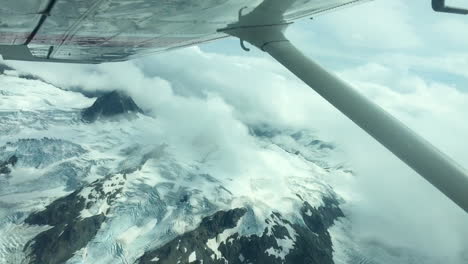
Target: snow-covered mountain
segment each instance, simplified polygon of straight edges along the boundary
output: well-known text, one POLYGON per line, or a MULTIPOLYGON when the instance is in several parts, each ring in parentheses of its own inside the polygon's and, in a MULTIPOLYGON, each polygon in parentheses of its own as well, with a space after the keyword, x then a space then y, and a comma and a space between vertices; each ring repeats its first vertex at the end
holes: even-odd
POLYGON ((272 263, 334 263, 332 239, 328 230, 343 214, 339 207, 341 200, 326 181, 331 173, 351 175, 350 171, 329 162, 326 156, 335 149, 332 144, 320 141, 312 132, 279 130, 262 124, 247 127, 249 136, 257 151, 254 155, 263 166, 254 167, 249 171, 226 171, 218 165, 216 147, 195 157, 187 154, 161 131, 152 133, 158 126, 158 113, 147 115, 126 95, 120 92, 113 92, 97 98, 88 98, 79 93, 63 90, 31 76, 26 78, 10 68, 5 68, 0 76, 0 262, 5 263, 272 263))
MULTIPOLYGON (((340 207, 349 197, 332 188, 333 181, 354 178, 353 171, 335 158, 336 146, 317 137, 315 131, 286 129, 263 123, 216 124, 206 116, 196 116, 197 127, 185 125, 184 118, 173 119, 166 113, 139 108, 137 101, 122 91, 114 91, 92 98, 57 87, 31 75, 23 75, 11 68, 1 66, 0 71, 0 263, 74 264, 83 263, 356 263, 391 263, 395 258, 388 258, 389 262, 377 262, 370 256, 363 256, 347 230, 346 219, 340 207), (232 137, 224 133, 210 134, 204 126, 214 126, 216 131, 233 131, 232 137), (172 127, 188 131, 173 134, 172 127)), ((415 255, 398 248, 398 260, 403 255, 415 255)), ((390 250, 383 245, 378 247, 385 251, 390 250)))

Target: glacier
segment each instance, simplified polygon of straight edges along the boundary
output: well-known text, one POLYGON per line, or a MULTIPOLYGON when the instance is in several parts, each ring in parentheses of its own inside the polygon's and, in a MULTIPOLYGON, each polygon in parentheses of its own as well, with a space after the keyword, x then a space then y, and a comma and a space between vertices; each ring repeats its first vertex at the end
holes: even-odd
MULTIPOLYGON (((363 256, 349 231, 345 215, 340 208, 351 195, 334 187, 334 181, 355 178, 352 168, 335 157, 340 147, 320 139, 314 131, 274 127, 264 123, 245 124, 236 119, 222 125, 212 121, 209 116, 197 116, 198 127, 194 127, 184 123, 184 116, 172 119, 167 113, 174 107, 159 111, 143 111, 125 95, 113 94, 114 100, 122 103, 121 114, 108 110, 109 116, 102 115, 101 105, 114 106, 101 96, 99 102, 78 92, 63 89, 34 76, 25 76, 11 68, 5 68, 0 77, 0 263, 69 263, 275 263, 390 263, 397 258, 388 257, 388 262, 380 262, 372 256, 363 256), (216 135, 207 132, 207 126, 215 127, 216 135), (180 134, 170 133, 174 127, 184 131, 180 134), (83 118, 86 112, 91 118, 83 118)), ((224 118, 231 110, 220 107, 217 99, 211 101, 210 109, 221 109, 220 118, 224 118)))

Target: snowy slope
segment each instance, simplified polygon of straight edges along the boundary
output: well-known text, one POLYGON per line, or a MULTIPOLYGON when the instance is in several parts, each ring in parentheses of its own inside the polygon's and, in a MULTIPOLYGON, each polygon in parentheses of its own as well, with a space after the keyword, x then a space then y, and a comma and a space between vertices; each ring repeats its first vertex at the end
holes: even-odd
POLYGON ((335 177, 352 177, 352 171, 330 158, 336 146, 318 139, 312 131, 295 131, 270 127, 263 124, 235 125, 245 142, 241 142, 221 136, 221 140, 203 138, 203 127, 192 133, 202 133, 193 139, 178 138, 164 130, 167 120, 156 112, 149 116, 138 111, 135 118, 116 118, 89 123, 82 120, 81 113, 95 101, 78 93, 62 90, 40 80, 20 78, 14 70, 7 70, 0 77, 0 163, 14 156, 19 160, 13 165, 9 163, 7 173, 0 174, 0 263, 300 263, 333 263, 333 244, 328 229, 343 215, 338 205, 344 201, 329 185, 335 177), (230 151, 236 144, 244 144, 244 151, 239 154, 230 151))

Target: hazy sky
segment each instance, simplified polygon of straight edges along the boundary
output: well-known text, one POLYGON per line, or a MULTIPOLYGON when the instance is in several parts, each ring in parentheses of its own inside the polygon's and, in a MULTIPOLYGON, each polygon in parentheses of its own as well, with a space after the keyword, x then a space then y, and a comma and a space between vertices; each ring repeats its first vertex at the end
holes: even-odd
MULTIPOLYGON (((403 164, 291 74, 264 53, 254 49, 248 53, 241 50, 237 39, 228 39, 196 47, 162 54, 129 62, 96 66, 76 66, 48 65, 39 69, 36 64, 14 63, 16 67, 36 73, 64 87, 80 86, 90 90, 121 89, 128 90, 143 107, 157 111, 156 105, 164 101, 168 92, 213 103, 213 96, 222 101, 235 118, 246 124, 262 122, 281 127, 316 130, 323 139, 337 143, 341 151, 339 158, 353 168, 357 175, 355 180, 334 183, 337 191, 344 196, 351 196, 344 209, 349 217, 355 239, 366 245, 376 241, 395 248, 407 247, 432 257, 437 262, 448 258, 455 263, 462 263, 461 257, 468 257, 468 216, 423 179, 403 164), (167 87, 157 91, 155 85, 167 87)), ((468 109, 468 16, 449 15, 432 12, 429 0, 406 1, 402 0, 379 0, 317 17, 312 20, 304 19, 291 26, 286 35, 305 53, 347 81, 468 169, 468 125, 466 119, 468 109)), ((196 127, 196 120, 188 127, 196 127)))

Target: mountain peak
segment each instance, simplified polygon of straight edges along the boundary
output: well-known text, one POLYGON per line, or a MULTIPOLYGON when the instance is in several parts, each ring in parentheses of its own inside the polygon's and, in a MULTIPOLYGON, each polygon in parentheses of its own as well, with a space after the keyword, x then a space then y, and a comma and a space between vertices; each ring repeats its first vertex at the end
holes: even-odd
POLYGON ((82 113, 82 117, 85 121, 92 122, 100 118, 108 118, 116 116, 122 114, 129 114, 144 113, 136 104, 131 97, 124 93, 120 91, 113 91, 97 98, 95 102, 88 108, 84 109, 82 113))

